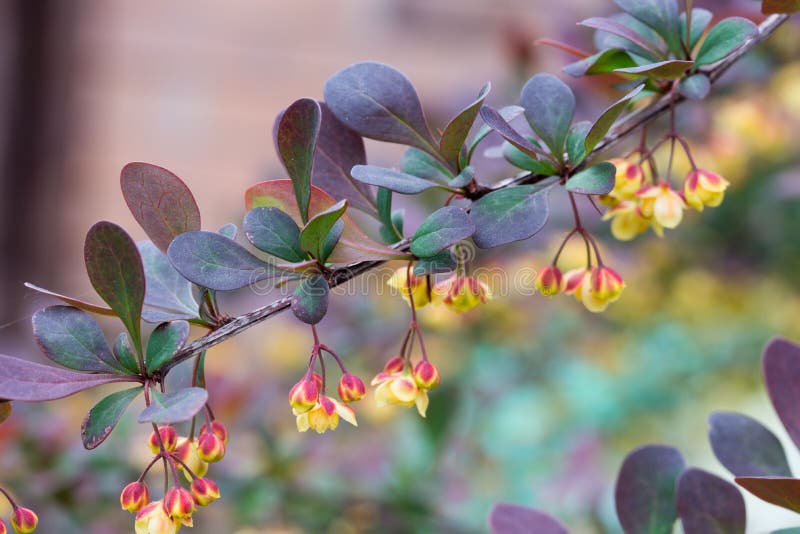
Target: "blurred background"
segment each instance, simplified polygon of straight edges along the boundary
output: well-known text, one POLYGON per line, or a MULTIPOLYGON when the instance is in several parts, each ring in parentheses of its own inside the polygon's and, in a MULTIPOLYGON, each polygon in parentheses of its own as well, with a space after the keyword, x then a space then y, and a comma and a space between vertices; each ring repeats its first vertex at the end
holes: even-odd
MULTIPOLYGON (((715 409, 738 410, 763 419, 786 443, 795 467, 800 461, 769 405, 760 376, 760 349, 773 334, 800 340, 800 207, 800 152, 800 44, 797 25, 788 25, 728 73, 709 101, 679 108, 680 129, 692 138, 701 165, 725 175, 733 184, 721 208, 690 214, 680 228, 659 240, 651 234, 625 244, 613 241, 604 224, 590 215, 609 262, 629 284, 621 300, 598 317, 571 299, 509 294, 461 317, 428 307, 421 312, 430 354, 443 373, 443 385, 433 393, 427 420, 406 409, 376 409, 370 396, 358 406, 359 429, 343 426, 322 436, 297 433, 285 395, 303 371, 312 340, 308 331, 287 315, 258 326, 208 353, 209 387, 217 413, 233 434, 225 461, 211 468, 225 498, 195 515, 197 533, 483 533, 491 503, 507 501, 544 508, 580 533, 621 532, 613 513, 613 478, 627 450, 648 442, 678 445, 692 464, 728 476, 713 458, 706 437, 706 416, 715 409)), ((129 161, 148 161, 168 168, 188 182, 200 205, 205 230, 242 220, 244 188, 263 179, 284 177, 270 138, 274 115, 298 97, 320 97, 327 77, 357 60, 379 60, 399 68, 416 84, 432 127, 441 127, 491 79, 493 106, 516 103, 522 83, 537 71, 557 72, 573 58, 558 50, 532 45, 535 38, 552 37, 591 50, 591 32, 575 22, 614 11, 611 0, 338 0, 213 2, 209 1, 0 0, 0 352, 43 361, 30 335, 30 313, 54 302, 23 289, 24 281, 95 301, 82 262, 83 235, 97 219, 122 224, 137 240, 145 237, 125 206, 118 185, 119 170, 129 161)), ((118 493, 148 461, 147 429, 135 424, 135 405, 106 444, 91 453, 82 449, 78 428, 85 412, 111 388, 43 405, 16 405, 13 417, 0 427, 0 480, 40 515, 42 532, 102 534, 132 531, 133 518, 118 508, 118 493)), ((336 295, 320 332, 356 372, 368 380, 399 347, 409 308, 398 298, 379 294, 377 284, 367 296, 336 295)), ((553 194, 551 224, 536 239, 477 256, 476 264, 514 272, 546 263, 571 222, 564 197, 553 194)), ((562 76, 579 94, 579 118, 592 118, 619 96, 608 78, 572 79, 562 76)), ((798 516, 747 498, 752 532, 800 525, 798 516)), ((760 21, 757 1, 696 1, 723 16, 740 15, 760 21)), ((397 166, 403 147, 366 142, 370 163, 397 166)), ((406 232, 443 199, 434 193, 408 205, 406 232)), ((239 313, 270 300, 244 291, 223 300, 227 312, 239 313)), ((478 161, 479 178, 489 183, 514 171, 500 160, 478 161)), ((110 339, 121 327, 113 321, 103 321, 110 339)), ((150 485, 158 495, 160 472, 150 485)))

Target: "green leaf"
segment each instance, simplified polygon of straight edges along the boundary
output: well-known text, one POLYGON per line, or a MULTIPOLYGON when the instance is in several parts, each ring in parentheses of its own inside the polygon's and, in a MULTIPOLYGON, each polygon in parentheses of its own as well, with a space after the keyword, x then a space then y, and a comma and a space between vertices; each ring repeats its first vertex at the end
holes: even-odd
POLYGON ((194 294, 194 286, 174 268, 165 254, 149 241, 144 241, 137 244, 142 259, 146 280, 146 286, 144 306, 142 313, 142 318, 149 323, 156 323, 175 320, 190 320, 199 318, 200 314, 199 310, 200 306, 194 294))
POLYGON ((415 256, 422 258, 434 256, 443 250, 460 241, 468 238, 474 233, 475 227, 466 211, 460 207, 452 206, 446 206, 434 212, 424 220, 415 233, 412 238, 410 249, 415 256))
POLYGON ((617 119, 622 113, 633 99, 639 95, 644 88, 644 83, 635 88, 605 110, 594 123, 586 136, 585 143, 586 152, 590 153, 609 131, 617 119))
POLYGON ((486 195, 473 204, 470 215, 476 229, 472 239, 479 248, 491 248, 531 237, 543 228, 547 220, 549 213, 547 198, 547 188, 555 182, 551 181, 533 185, 514 186, 495 191, 486 195))
POLYGON ((450 248, 448 248, 431 257, 421 259, 415 263, 413 270, 413 274, 419 277, 431 274, 436 274, 454 271, 457 265, 450 248))
POLYGON ((161 251, 166 252, 170 243, 176 236, 188 231, 200 230, 201 224, 199 209, 191 192, 184 182, 169 170, 152 164, 135 162, 127 164, 122 170, 120 180, 121 189, 126 202, 134 217, 152 241, 161 251))
POLYGON ((319 260, 324 261, 324 255, 323 251, 326 238, 335 224, 342 216, 347 209, 348 205, 348 200, 342 200, 333 206, 317 214, 311 219, 301 231, 299 240, 301 248, 319 260))
POLYGON ((752 21, 739 17, 730 17, 721 21, 711 29, 699 49, 696 58, 696 65, 700 66, 715 63, 723 59, 758 32, 758 28, 752 21))
MULTIPOLYGON (((461 163, 462 167, 470 164, 473 155, 478 145, 494 130, 488 125, 484 124, 479 128, 470 144, 464 159, 461 163)), ((506 123, 511 122, 524 112, 524 110, 521 106, 511 105, 499 109, 497 112, 506 123)))
POLYGON ((119 362, 128 370, 133 373, 140 373, 139 366, 137 357, 129 336, 126 332, 121 332, 116 338, 112 347, 112 352, 119 362))
POLYGON ((32 318, 34 338, 45 355, 54 362, 68 368, 86 372, 126 372, 125 368, 114 357, 98 324, 90 315, 74 307, 57 305, 37 311, 32 318))
POLYGON ((220 291, 238 289, 266 279, 278 276, 280 272, 272 265, 262 261, 232 240, 213 232, 199 231, 185 233, 174 239, 168 250, 168 256, 173 265, 184 277, 201 286, 220 291))
POLYGON ((308 259, 300 245, 300 230, 292 218, 286 212, 274 207, 260 207, 250 211, 245 215, 243 226, 247 239, 258 249, 274 256, 290 262, 299 262, 308 259))
POLYGON ((771 14, 790 14, 800 11, 800 0, 762 0, 762 13, 766 15, 771 14))
POLYGON ((301 321, 308 324, 315 324, 321 321, 324 317, 327 311, 329 299, 330 288, 328 283, 322 275, 316 275, 305 279, 299 284, 294 293, 291 305, 292 312, 301 321))
POLYGON ((381 236, 386 242, 392 244, 403 239, 402 232, 394 224, 392 213, 392 192, 385 188, 379 188, 377 195, 377 205, 379 217, 383 225, 381 228, 381 236))
POLYGON ((470 166, 465 166, 459 175, 454 178, 449 182, 448 186, 452 188, 456 188, 460 189, 465 187, 471 183, 474 177, 475 173, 474 168, 470 166))
POLYGON ((635 66, 636 64, 626 51, 618 49, 607 49, 563 67, 562 71, 574 77, 580 77, 585 75, 602 74, 613 72, 615 69, 635 66))
POLYGON ((433 187, 445 187, 440 184, 415 176, 391 169, 369 165, 356 165, 351 171, 352 176, 361 182, 385 188, 398 193, 405 194, 417 194, 433 187))
POLYGON ((150 336, 147 343, 145 362, 148 373, 153 373, 159 369, 172 358, 173 354, 182 348, 188 337, 190 328, 186 321, 174 321, 163 323, 157 326, 150 336))
POLYGON ((400 164, 401 171, 414 176, 441 183, 445 183, 449 181, 454 177, 452 172, 444 164, 423 151, 413 147, 409 147, 403 154, 400 164))
POLYGON ((502 145, 502 155, 510 164, 521 169, 530 171, 537 174, 546 175, 556 174, 557 172, 553 164, 546 160, 538 160, 531 157, 517 148, 506 140, 502 145))
MULTIPOLYGON (((692 9, 691 23, 690 40, 688 47, 690 51, 694 49, 702 36, 706 28, 713 18, 713 14, 708 10, 700 8, 692 9)), ((681 36, 685 41, 686 35, 686 14, 685 12, 681 14, 680 19, 681 36)))
POLYGON ((678 89, 680 94, 690 99, 699 100, 703 99, 710 93, 711 85, 709 78, 704 73, 698 73, 683 79, 679 83, 678 89))
POLYGON ((681 77, 689 69, 694 65, 694 62, 685 60, 668 60, 634 67, 617 69, 613 72, 642 75, 657 79, 673 79, 681 77))
POLYGON ((622 9, 651 28, 663 38, 670 51, 677 55, 682 53, 680 29, 679 10, 676 0, 615 0, 616 4, 622 9))
POLYGON ((305 98, 296 101, 284 111, 278 123, 277 140, 278 151, 281 159, 293 184, 297 203, 303 222, 307 221, 311 182, 311 177, 315 148, 320 129, 321 117, 320 105, 314 100, 305 98))
POLYGON ((97 403, 88 413, 81 426, 81 434, 84 447, 89 450, 96 448, 106 440, 118 423, 126 409, 137 396, 143 392, 143 387, 140 386, 120 391, 107 396, 97 403))
POLYGON ((579 164, 585 159, 587 152, 585 145, 586 137, 592 126, 591 122, 587 121, 582 121, 573 124, 569 131, 566 143, 566 149, 569 163, 574 166, 579 164))
POLYGON ((228 223, 219 228, 218 233, 230 239, 235 240, 238 231, 237 226, 233 223, 228 223))
POLYGON ((187 387, 168 394, 161 393, 155 389, 150 389, 151 399, 151 404, 142 411, 137 420, 141 423, 172 424, 191 420, 205 405, 209 396, 207 390, 197 387, 187 387))
POLYGON ((525 109, 525 116, 532 129, 550 149, 552 153, 560 162, 563 158, 566 138, 574 115, 575 107, 575 96, 569 87, 553 75, 543 73, 535 75, 528 80, 522 89, 521 98, 521 104, 525 109))
POLYGON ((459 167, 459 159, 464 143, 484 101, 491 89, 491 83, 487 82, 483 87, 475 101, 456 115, 448 124, 443 131, 440 143, 440 151, 444 158, 449 161, 455 166, 459 167))
POLYGON ((121 227, 109 222, 101 221, 92 226, 87 234, 84 247, 84 256, 87 272, 94 288, 99 295, 119 317, 130 334, 138 352, 141 348, 141 339, 140 322, 145 293, 145 277, 141 258, 135 243, 121 227))
POLYGON ((341 220, 336 221, 324 240, 322 247, 321 255, 319 259, 321 263, 326 263, 328 259, 331 255, 342 236, 344 228, 344 221, 340 219, 341 220))
POLYGON ((615 182, 615 176, 616 170, 614 165, 608 162, 602 162, 587 168, 574 175, 567 180, 565 187, 570 192, 588 195, 600 195, 607 194, 613 190, 615 182))

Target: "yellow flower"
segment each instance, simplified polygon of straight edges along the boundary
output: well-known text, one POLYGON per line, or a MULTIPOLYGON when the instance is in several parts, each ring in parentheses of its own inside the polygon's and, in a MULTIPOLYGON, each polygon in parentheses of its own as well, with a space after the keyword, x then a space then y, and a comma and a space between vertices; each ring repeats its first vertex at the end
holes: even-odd
POLYGON ((339 402, 332 398, 324 395, 320 395, 317 404, 310 410, 300 413, 295 410, 297 430, 304 433, 310 428, 314 429, 317 433, 324 433, 327 429, 334 430, 337 428, 340 417, 354 426, 357 426, 357 423, 354 410, 348 406, 339 402))
POLYGON ((619 201, 633 198, 638 190, 642 187, 644 178, 644 172, 640 164, 634 164, 622 159, 613 159, 608 162, 613 164, 616 168, 614 189, 607 195, 600 196, 601 203, 610 206, 616 205, 619 201))
POLYGON ((397 289, 400 293, 404 300, 410 304, 411 297, 416 308, 423 307, 431 302, 432 292, 428 276, 417 277, 412 274, 409 275, 406 267, 402 267, 396 271, 387 283, 391 287, 397 289))
POLYGON ((612 220, 611 225, 611 231, 613 236, 620 241, 628 241, 645 232, 650 225, 650 221, 642 215, 642 212, 638 202, 634 200, 622 200, 615 206, 606 211, 603 216, 603 220, 612 220))
POLYGON ((492 297, 490 288, 483 282, 474 277, 467 277, 454 275, 448 279, 436 284, 434 291, 436 298, 441 298, 441 302, 450 309, 458 313, 463 313, 474 308, 479 304, 484 303, 492 297))
MULTIPOLYGON (((177 442, 177 446, 174 453, 196 476, 201 477, 207 473, 208 469, 208 463, 200 459, 198 452, 198 439, 196 438, 190 441, 187 437, 180 437, 177 442)), ((186 472, 182 464, 178 461, 178 469, 184 471, 184 475, 188 481, 193 480, 192 474, 186 472)))
POLYGON ((590 311, 595 313, 603 311, 612 303, 619 299, 624 288, 625 284, 621 276, 612 269, 603 266, 588 269, 581 268, 570 271, 565 275, 565 294, 571 294, 590 311))
POLYGON ((689 173, 686 178, 684 184, 684 194, 687 204, 699 211, 703 210, 704 206, 715 207, 719 206, 723 200, 725 191, 730 184, 727 180, 715 173, 701 169, 697 169, 689 173))
POLYGON ((191 517, 180 519, 170 517, 166 511, 161 500, 157 500, 147 505, 138 512, 135 519, 135 534, 176 534, 180 529, 181 525, 192 526, 192 522, 191 517))
POLYGON ((655 232, 660 236, 664 233, 662 228, 674 229, 680 224, 686 204, 680 194, 671 188, 668 183, 663 182, 658 185, 645 187, 635 194, 641 200, 640 209, 642 215, 646 218, 650 218, 655 232))
POLYGON ((372 380, 371 385, 377 387, 375 391, 375 398, 378 406, 383 407, 389 405, 400 405, 408 407, 415 406, 421 416, 425 417, 429 401, 426 389, 419 386, 412 375, 409 368, 404 371, 392 373, 381 372, 372 380))

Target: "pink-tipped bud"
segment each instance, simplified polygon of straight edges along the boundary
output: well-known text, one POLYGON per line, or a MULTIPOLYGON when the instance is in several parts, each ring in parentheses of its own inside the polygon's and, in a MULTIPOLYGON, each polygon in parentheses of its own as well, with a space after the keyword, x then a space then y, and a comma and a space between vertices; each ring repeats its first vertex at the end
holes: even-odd
POLYGON ((7 527, 5 523, 1 518, 0 521, 0 534, 7 534, 8 532, 7 527))
POLYGON ((319 387, 315 378, 304 377, 291 388, 289 395, 289 400, 290 404, 294 410, 299 413, 303 413, 309 410, 316 405, 318 399, 321 386, 321 378, 319 387))
POLYGON ((198 458, 205 462, 211 463, 220 461, 225 456, 226 448, 224 442, 219 437, 212 433, 204 433, 198 438, 197 449, 198 458))
POLYGON ((387 361, 384 367, 383 372, 389 374, 402 372, 405 366, 405 361, 401 356, 396 356, 387 361))
POLYGON ((137 481, 129 484, 122 490, 120 497, 121 509, 131 512, 137 512, 149 503, 149 491, 145 483, 137 481))
POLYGON ((22 507, 18 507, 13 510, 11 521, 11 527, 19 534, 27 534, 35 531, 38 524, 38 517, 32 510, 22 507))
POLYGON ((220 492, 216 483, 209 479, 205 478, 195 478, 191 484, 191 493, 196 504, 200 506, 206 506, 220 497, 220 492))
MULTIPOLYGON (((158 434, 160 437, 166 451, 173 452, 177 445, 178 436, 176 430, 170 426, 162 426, 158 428, 158 434)), ((153 454, 158 454, 161 450, 158 437, 155 431, 152 432, 148 441, 148 444, 153 454)))
MULTIPOLYGON (((208 467, 208 463, 200 459, 198 455, 198 439, 190 440, 187 438, 180 438, 177 448, 173 454, 184 463, 177 463, 178 469, 184 471, 185 469, 184 464, 189 468, 194 475, 202 477, 207 473, 208 467)), ((190 475, 186 473, 187 479, 191 479, 190 475)))
POLYGON ((189 518, 196 509, 194 499, 190 491, 178 486, 174 486, 168 490, 164 496, 163 504, 164 510, 171 518, 176 519, 189 518))
MULTIPOLYGON (((229 439, 229 435, 227 427, 221 422, 216 420, 211 423, 211 432, 218 437, 227 445, 229 439)), ((207 425, 203 424, 200 430, 201 435, 209 432, 207 425)))
POLYGON ((365 396, 366 390, 364 382, 357 376, 350 373, 345 373, 341 378, 338 385, 338 392, 340 399, 344 402, 352 402, 360 400, 365 396))
POLYGON ((550 265, 541 269, 538 276, 535 281, 535 287, 543 296, 552 296, 557 294, 562 290, 563 284, 563 275, 558 267, 550 265))
POLYGON ((413 373, 414 379, 418 386, 422 389, 430 390, 438 386, 441 378, 438 370, 435 365, 434 365, 428 361, 423 360, 416 365, 413 373))

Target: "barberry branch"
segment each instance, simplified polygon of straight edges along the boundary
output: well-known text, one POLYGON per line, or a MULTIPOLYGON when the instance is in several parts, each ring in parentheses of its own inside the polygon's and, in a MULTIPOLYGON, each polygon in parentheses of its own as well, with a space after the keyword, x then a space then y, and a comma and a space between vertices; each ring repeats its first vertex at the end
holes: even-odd
MULTIPOLYGON (((220 343, 257 324, 291 307, 292 297, 286 296, 262 307, 234 318, 220 327, 197 339, 176 353, 171 361, 161 368, 162 375, 176 365, 191 358, 198 353, 220 343)), ((618 123, 604 139, 600 141, 584 161, 588 162, 595 156, 620 142, 629 135, 659 118, 672 107, 680 104, 686 99, 680 95, 673 96, 668 93, 646 107, 632 113, 618 123)), ((702 70, 713 84, 734 64, 744 55, 775 32, 789 17, 788 15, 770 15, 758 27, 758 31, 739 48, 721 61, 702 70)), ((343 284, 365 272, 381 265, 386 261, 364 261, 339 268, 331 274, 329 281, 331 288, 343 284)), ((545 176, 528 173, 524 173, 515 177, 504 180, 490 186, 479 186, 469 198, 474 201, 493 191, 516 185, 533 183, 543 180, 545 176)), ((394 245, 395 250, 408 251, 410 240, 406 239, 394 245)), ((572 170, 577 173, 585 163, 572 170)))

